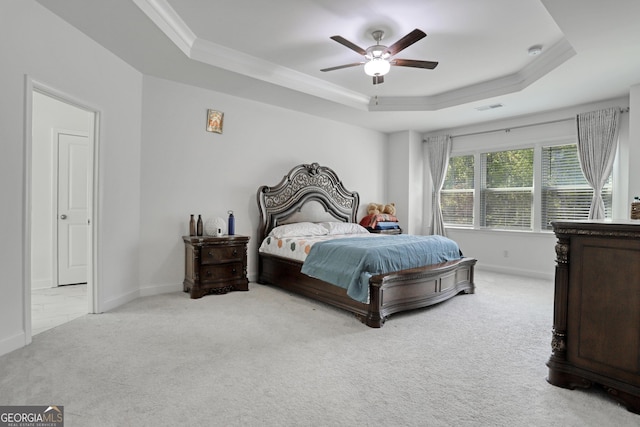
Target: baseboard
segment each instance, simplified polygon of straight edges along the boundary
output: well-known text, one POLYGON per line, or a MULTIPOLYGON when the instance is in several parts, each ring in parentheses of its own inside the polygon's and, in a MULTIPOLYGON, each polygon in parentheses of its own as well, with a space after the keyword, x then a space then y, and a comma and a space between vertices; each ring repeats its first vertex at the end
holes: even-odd
POLYGON ((136 291, 133 291, 116 298, 106 301, 100 306, 100 312, 104 312, 109 311, 138 298, 143 297, 182 291, 182 283, 178 284, 160 284, 153 286, 147 286, 136 291))
POLYGON ((20 333, 2 340, 0 342, 0 356, 4 355, 23 347, 26 345, 25 335, 24 332, 20 332, 20 333))
POLYGON ((43 279, 39 280, 32 280, 31 283, 31 290, 40 289, 46 289, 54 287, 53 283, 51 280, 47 279, 43 279))
POLYGON ((180 282, 180 284, 168 284, 149 286, 140 289, 140 296, 144 297, 147 296, 157 295, 167 293, 178 292, 183 290, 183 286, 180 282))
POLYGON ((486 271, 529 277, 537 279, 548 280, 554 280, 555 272, 547 273, 543 273, 538 271, 494 265, 489 265, 482 263, 477 263, 475 269, 477 271, 486 271))
POLYGON ((128 293, 116 298, 109 300, 105 301, 101 305, 100 303, 99 312, 106 312, 114 309, 122 305, 132 301, 140 297, 140 290, 136 290, 128 293))

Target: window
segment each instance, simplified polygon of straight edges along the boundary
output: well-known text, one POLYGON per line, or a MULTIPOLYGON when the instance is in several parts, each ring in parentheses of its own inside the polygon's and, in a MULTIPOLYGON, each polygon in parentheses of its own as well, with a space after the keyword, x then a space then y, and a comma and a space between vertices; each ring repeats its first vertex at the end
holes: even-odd
MULTIPOLYGON (((449 226, 461 226, 508 230, 533 231, 543 231, 552 230, 551 222, 581 220, 588 218, 593 191, 582 173, 576 144, 568 140, 560 145, 549 146, 539 143, 529 148, 451 156, 441 195, 441 203, 444 223, 449 226)), ((612 196, 613 192, 612 175, 603 186, 602 196, 604 201, 606 218, 612 218, 612 196)))
POLYGON ((502 151, 481 154, 480 213, 481 211, 480 226, 490 228, 532 230, 533 200, 533 162, 534 152, 533 148, 525 149, 502 151))
MULTIPOLYGON (((546 147, 542 147, 542 205, 541 230, 552 230, 551 221, 574 220, 579 220, 588 218, 593 191, 581 172, 576 143, 567 145, 546 147)), ((611 218, 612 196, 612 181, 610 175, 601 193, 605 204, 606 217, 611 218)))
POLYGON ((441 193, 441 203, 443 218, 445 224, 465 225, 473 226, 474 184, 474 155, 450 157, 446 176, 441 193))

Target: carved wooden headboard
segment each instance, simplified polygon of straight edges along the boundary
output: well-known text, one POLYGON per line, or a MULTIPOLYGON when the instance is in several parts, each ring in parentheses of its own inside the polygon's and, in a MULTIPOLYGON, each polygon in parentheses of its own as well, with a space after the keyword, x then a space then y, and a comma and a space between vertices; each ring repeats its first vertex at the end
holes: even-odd
POLYGON ((333 170, 317 163, 297 165, 275 186, 261 186, 257 192, 258 205, 261 217, 258 235, 261 242, 274 227, 287 223, 307 221, 313 222, 330 221, 355 222, 359 204, 359 194, 347 190, 333 170))

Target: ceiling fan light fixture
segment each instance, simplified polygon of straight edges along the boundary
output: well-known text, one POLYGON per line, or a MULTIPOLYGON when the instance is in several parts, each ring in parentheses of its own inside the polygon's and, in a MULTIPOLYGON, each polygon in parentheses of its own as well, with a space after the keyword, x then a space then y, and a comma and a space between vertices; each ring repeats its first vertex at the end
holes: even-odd
POLYGON ((366 49, 365 58, 369 60, 376 58, 380 58, 385 59, 389 58, 390 56, 389 52, 387 51, 387 47, 383 45, 375 45, 366 49))
POLYGON ((370 76, 381 76, 385 75, 389 72, 390 68, 390 64, 386 59, 378 58, 373 58, 366 63, 365 62, 364 69, 365 73, 370 76))

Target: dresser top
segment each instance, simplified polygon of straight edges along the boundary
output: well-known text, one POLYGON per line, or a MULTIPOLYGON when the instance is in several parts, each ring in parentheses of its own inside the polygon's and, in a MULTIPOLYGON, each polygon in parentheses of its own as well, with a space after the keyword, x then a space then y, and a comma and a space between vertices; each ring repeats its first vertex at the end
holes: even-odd
POLYGON ((582 235, 610 237, 640 238, 640 220, 631 220, 623 219, 621 220, 596 220, 574 221, 556 221, 552 222, 553 229, 555 234, 572 235, 582 235))
POLYGON ((241 243, 245 243, 249 240, 249 236, 240 235, 236 235, 212 236, 183 236, 183 241, 193 244, 216 243, 221 243, 225 242, 229 243, 232 242, 241 243))

